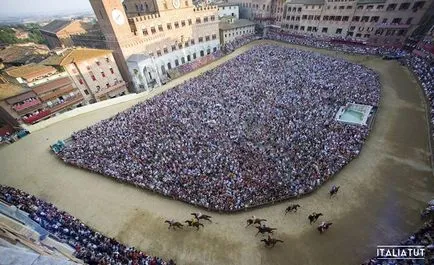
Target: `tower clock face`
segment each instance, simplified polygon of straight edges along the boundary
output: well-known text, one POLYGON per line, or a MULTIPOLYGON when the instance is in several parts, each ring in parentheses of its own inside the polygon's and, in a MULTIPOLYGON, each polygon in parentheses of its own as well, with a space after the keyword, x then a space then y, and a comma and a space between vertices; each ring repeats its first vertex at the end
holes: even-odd
POLYGON ((173 7, 175 8, 179 8, 180 6, 180 0, 172 0, 173 7))
POLYGON ((116 9, 115 8, 112 12, 112 17, 116 24, 121 25, 123 25, 125 22, 125 18, 123 14, 120 10, 116 9))

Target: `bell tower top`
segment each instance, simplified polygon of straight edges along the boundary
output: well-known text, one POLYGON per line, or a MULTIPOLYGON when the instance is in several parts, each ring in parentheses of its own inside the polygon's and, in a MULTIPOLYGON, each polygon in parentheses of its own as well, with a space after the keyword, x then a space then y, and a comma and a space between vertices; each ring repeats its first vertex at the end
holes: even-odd
POLYGON ((96 16, 101 29, 108 43, 113 42, 124 42, 134 37, 134 34, 132 33, 124 7, 121 2, 121 0, 89 0, 96 16))

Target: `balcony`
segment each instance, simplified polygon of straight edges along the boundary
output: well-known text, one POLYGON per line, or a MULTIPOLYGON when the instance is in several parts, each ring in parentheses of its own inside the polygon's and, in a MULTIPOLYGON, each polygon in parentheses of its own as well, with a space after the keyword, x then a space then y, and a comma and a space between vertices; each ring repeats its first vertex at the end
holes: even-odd
POLYGON ((99 98, 110 92, 114 91, 120 88, 125 87, 126 90, 126 83, 123 81, 122 81, 108 88, 102 89, 99 92, 95 93, 95 97, 98 98, 99 98))
POLYGON ((27 102, 24 103, 20 105, 14 106, 12 106, 12 110, 13 109, 18 112, 20 112, 27 109, 38 105, 42 103, 41 102, 39 99, 34 99, 34 100, 27 102))
POLYGON ((56 90, 58 91, 46 93, 45 95, 39 97, 44 101, 45 102, 51 99, 56 98, 62 95, 66 94, 75 90, 75 88, 71 86, 69 86, 56 90))
POLYGON ((50 109, 52 113, 54 113, 65 108, 77 103, 81 102, 83 99, 82 95, 80 94, 79 94, 72 98, 70 98, 66 101, 55 106, 50 109))
POLYGON ((32 124, 51 114, 51 111, 48 109, 40 112, 36 115, 34 115, 26 119, 23 118, 23 121, 28 124, 32 124))

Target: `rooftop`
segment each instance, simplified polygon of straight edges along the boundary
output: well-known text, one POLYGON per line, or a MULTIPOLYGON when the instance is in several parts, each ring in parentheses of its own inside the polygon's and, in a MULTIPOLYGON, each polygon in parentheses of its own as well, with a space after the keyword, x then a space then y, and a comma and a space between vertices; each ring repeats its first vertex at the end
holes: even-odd
POLYGON ((41 76, 44 76, 57 71, 54 67, 40 64, 27 64, 29 65, 25 65, 17 67, 12 67, 5 70, 5 73, 12 77, 18 78, 22 78, 27 80, 34 79, 41 76))
POLYGON ((48 51, 37 46, 26 46, 12 45, 0 50, 0 61, 7 64, 26 64, 32 62, 38 62, 43 60, 47 55, 48 51))
POLYGON ((239 19, 237 20, 236 20, 232 23, 224 22, 220 22, 219 25, 219 29, 224 30, 229 30, 231 29, 243 27, 255 25, 255 23, 249 20, 245 19, 239 19))
POLYGON ((0 100, 1 100, 18 95, 27 91, 29 90, 25 88, 18 85, 13 84, 9 83, 2 83, 4 84, 0 84, 0 100))
POLYGON ((77 62, 85 61, 90 59, 95 58, 101 57, 112 53, 112 51, 110 50, 98 49, 80 48, 73 49, 67 50, 62 54, 58 55, 53 55, 41 62, 41 64, 48 65, 52 65, 65 66, 72 63, 77 62))
POLYGON ((74 21, 62 20, 55 20, 53 21, 41 28, 42 31, 50 32, 52 33, 56 33, 58 32, 73 22, 74 21))

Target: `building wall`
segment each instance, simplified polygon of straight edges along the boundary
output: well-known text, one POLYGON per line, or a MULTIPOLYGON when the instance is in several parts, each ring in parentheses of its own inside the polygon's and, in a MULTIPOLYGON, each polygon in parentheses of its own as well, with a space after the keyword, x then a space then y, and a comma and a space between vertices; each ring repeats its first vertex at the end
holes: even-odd
MULTIPOLYGON (((197 49, 201 48, 203 45, 208 46, 212 49, 219 46, 218 15, 218 10, 216 6, 211 6, 200 8, 195 8, 190 0, 185 1, 179 0, 180 6, 176 8, 171 1, 155 1, 156 11, 152 14, 148 14, 142 15, 135 12, 125 12, 124 7, 118 0, 91 0, 91 4, 95 12, 102 31, 106 38, 108 48, 114 51, 114 56, 124 79, 128 81, 132 80, 126 62, 131 55, 138 54, 145 54, 155 58, 154 61, 163 63, 167 66, 168 61, 174 62, 179 57, 181 53, 186 54, 191 51, 192 46, 199 45, 197 49), (120 11, 125 18, 126 22, 120 25, 116 23, 112 15, 112 10, 116 9, 120 11)), ((135 7, 135 4, 147 2, 145 1, 124 1, 128 11, 135 7)))
POLYGON ((405 40, 417 27, 421 19, 433 2, 432 0, 424 1, 393 0, 375 1, 360 1, 352 1, 344 2, 328 0, 322 5, 307 5, 286 3, 285 14, 282 24, 282 28, 296 33, 333 37, 344 37, 353 39, 375 45, 391 45, 398 46, 402 44, 405 40), (422 7, 417 7, 420 3, 424 3, 422 7))
POLYGON ((70 64, 65 67, 70 76, 84 98, 86 102, 96 102, 101 100, 99 94, 103 94, 106 90, 108 94, 109 89, 123 81, 122 77, 114 59, 112 54, 108 54, 104 56, 88 59, 88 60, 70 64))
POLYGON ((223 6, 218 6, 218 16, 219 18, 227 16, 232 16, 237 18, 235 19, 239 19, 239 6, 237 5, 228 6, 230 5, 225 5, 223 6))
POLYGON ((62 47, 62 43, 58 37, 54 34, 43 31, 41 31, 41 34, 43 38, 47 41, 47 46, 51 49, 57 48, 58 47, 62 47))
POLYGON ((220 37, 222 44, 224 44, 234 40, 235 39, 244 36, 252 35, 255 34, 255 26, 253 25, 250 26, 242 27, 226 30, 220 30, 220 37))
POLYGON ((266 1, 258 0, 229 0, 229 3, 234 4, 238 4, 240 7, 240 17, 256 21, 262 24, 271 24, 280 25, 283 18, 284 5, 284 1, 280 0, 264 0, 266 1))

